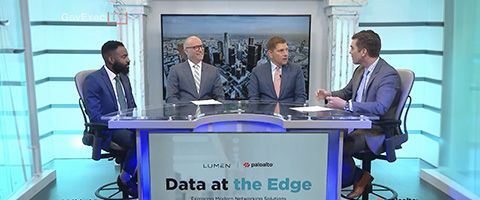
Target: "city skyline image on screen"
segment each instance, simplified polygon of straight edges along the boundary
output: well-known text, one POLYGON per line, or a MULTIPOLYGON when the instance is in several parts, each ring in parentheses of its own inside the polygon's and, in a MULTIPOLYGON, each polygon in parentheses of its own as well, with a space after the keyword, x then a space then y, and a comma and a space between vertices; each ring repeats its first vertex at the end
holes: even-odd
POLYGON ((183 15, 161 15, 162 52, 163 84, 163 90, 165 95, 165 90, 166 78, 171 67, 179 63, 186 61, 186 56, 183 50, 183 43, 186 38, 191 35, 198 35, 202 40, 205 48, 203 62, 213 65, 219 69, 225 93, 225 99, 232 100, 238 100, 247 99, 248 95, 247 86, 250 74, 253 68, 260 64, 269 62, 267 54, 266 44, 269 38, 273 36, 280 36, 287 40, 289 48, 289 62, 294 63, 301 66, 304 72, 306 90, 308 94, 310 50, 310 15, 183 15))

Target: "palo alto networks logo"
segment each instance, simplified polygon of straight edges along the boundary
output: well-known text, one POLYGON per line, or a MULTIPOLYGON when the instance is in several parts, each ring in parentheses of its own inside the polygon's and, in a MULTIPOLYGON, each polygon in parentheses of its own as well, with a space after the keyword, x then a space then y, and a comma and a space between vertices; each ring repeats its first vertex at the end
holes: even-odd
POLYGON ((269 162, 254 162, 252 163, 248 162, 244 162, 243 165, 244 168, 270 168, 274 166, 274 164, 269 162))

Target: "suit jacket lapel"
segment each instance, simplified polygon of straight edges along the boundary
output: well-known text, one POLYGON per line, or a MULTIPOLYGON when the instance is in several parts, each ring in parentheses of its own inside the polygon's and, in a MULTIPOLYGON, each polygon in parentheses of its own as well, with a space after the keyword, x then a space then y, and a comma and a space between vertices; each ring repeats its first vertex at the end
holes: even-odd
POLYGON ((199 91, 198 98, 202 97, 205 91, 206 84, 208 83, 208 74, 209 76, 208 72, 209 72, 205 65, 207 64, 203 63, 202 62, 201 74, 200 87, 199 91))
POLYGON ((356 74, 354 74, 354 78, 355 78, 353 82, 352 93, 352 99, 355 100, 356 98, 358 89, 360 84, 362 80, 363 75, 365 68, 363 66, 359 66, 360 69, 357 70, 356 74))
POLYGON ((268 86, 268 88, 270 88, 272 96, 275 97, 276 97, 276 93, 274 87, 272 75, 273 73, 271 64, 270 61, 264 70, 265 77, 266 76, 267 76, 266 78, 268 86))
POLYGON ((110 80, 105 68, 102 67, 102 71, 101 73, 103 81, 110 94, 112 101, 117 109, 118 109, 117 101, 117 97, 115 95, 113 88, 112 82, 110 80))
POLYGON ((295 84, 293 83, 287 83, 283 81, 294 80, 289 78, 291 77, 288 77, 292 74, 290 72, 289 74, 290 68, 286 66, 288 66, 289 65, 283 65, 281 69, 281 82, 280 89, 279 98, 283 96, 284 91, 288 84, 295 84))
POLYGON ((128 94, 131 94, 130 88, 130 84, 128 80, 128 77, 126 75, 122 74, 120 76, 121 83, 122 81, 123 88, 127 102, 127 106, 129 109, 131 104, 132 99, 130 99, 130 95, 128 94))
POLYGON ((189 61, 185 61, 183 67, 184 74, 186 74, 188 78, 189 76, 188 81, 187 79, 189 87, 186 87, 190 89, 190 93, 194 95, 198 98, 199 98, 199 95, 196 89, 196 87, 192 71, 190 66, 188 62, 189 61))
POLYGON ((365 88, 364 94, 366 94, 362 96, 362 101, 364 101, 365 100, 372 82, 376 77, 381 69, 381 68, 383 64, 382 59, 378 59, 380 60, 378 61, 376 66, 375 67, 375 68, 370 76, 370 77, 365 88))

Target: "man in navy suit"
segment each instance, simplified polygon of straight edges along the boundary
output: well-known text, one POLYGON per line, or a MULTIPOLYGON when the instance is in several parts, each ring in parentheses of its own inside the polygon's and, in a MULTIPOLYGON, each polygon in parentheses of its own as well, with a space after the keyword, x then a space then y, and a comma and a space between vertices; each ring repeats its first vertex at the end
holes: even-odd
MULTIPOLYGON (((354 73, 352 78, 345 88, 340 90, 331 92, 323 89, 319 89, 316 94, 318 99, 326 99, 328 102, 327 106, 348 111, 373 115, 380 116, 380 120, 395 120, 395 112, 398 106, 400 93, 400 77, 396 70, 384 60, 378 56, 381 48, 381 40, 377 33, 368 30, 356 33, 352 38, 350 53, 354 64, 359 64, 354 73)), ((373 125, 371 129, 355 130, 346 136, 344 142, 342 176, 342 186, 345 187, 354 184, 354 190, 346 196, 350 198, 355 198, 361 195, 365 189, 367 185, 373 181, 373 177, 367 172, 362 170, 355 165, 352 155, 355 153, 368 150, 378 155, 384 151, 383 144, 385 137, 383 128, 379 126, 373 125)))
MULTIPOLYGON (((107 124, 107 120, 102 120, 101 116, 114 112, 128 109, 136 107, 129 79, 127 75, 129 71, 129 61, 127 50, 121 42, 115 41, 108 41, 102 46, 101 50, 102 56, 105 62, 104 66, 86 77, 83 88, 84 101, 90 122, 97 123, 103 123, 107 124)), ((127 192, 132 196, 137 196, 137 187, 135 182, 132 178, 135 172, 137 164, 136 161, 136 148, 135 135, 134 131, 126 129, 111 129, 103 133, 112 141, 126 149, 126 154, 124 158, 122 171, 117 180, 117 184, 122 188, 126 188, 127 192)))
POLYGON ((178 64, 172 67, 167 78, 166 93, 166 103, 182 103, 197 100, 205 100, 210 99, 223 100, 225 95, 222 84, 219 70, 213 66, 203 62, 204 52, 204 47, 200 38, 196 36, 190 36, 185 41, 183 47, 188 59, 187 61, 178 64))
POLYGON ((267 43, 268 55, 270 62, 256 66, 252 71, 248 85, 248 96, 249 100, 256 100, 277 102, 302 104, 306 101, 305 80, 301 67, 288 62, 288 48, 287 41, 283 38, 274 35, 267 43))

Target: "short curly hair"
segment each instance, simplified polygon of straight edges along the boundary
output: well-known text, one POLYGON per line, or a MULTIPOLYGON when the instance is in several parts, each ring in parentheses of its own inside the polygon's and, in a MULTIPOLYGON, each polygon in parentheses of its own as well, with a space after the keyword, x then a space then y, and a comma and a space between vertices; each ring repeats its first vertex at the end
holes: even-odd
POLYGON ((110 40, 103 44, 102 48, 101 49, 101 53, 103 58, 106 63, 107 61, 107 59, 109 55, 119 47, 121 46, 124 47, 124 44, 121 42, 113 40, 110 40))

